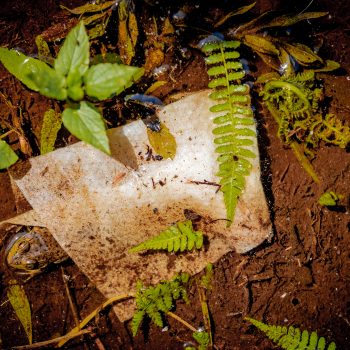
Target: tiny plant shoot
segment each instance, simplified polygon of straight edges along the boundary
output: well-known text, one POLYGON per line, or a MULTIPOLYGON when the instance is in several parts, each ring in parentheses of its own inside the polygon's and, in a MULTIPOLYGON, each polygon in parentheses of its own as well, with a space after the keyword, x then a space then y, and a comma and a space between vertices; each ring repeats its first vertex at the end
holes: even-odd
MULTIPOLYGON (((130 86, 143 75, 143 69, 116 63, 101 63, 94 65, 90 65, 89 39, 83 21, 73 28, 67 36, 52 66, 42 61, 25 55, 15 50, 0 48, 0 60, 6 69, 30 89, 38 92, 47 97, 68 102, 62 116, 63 124, 73 135, 110 155, 110 149, 103 117, 93 104, 83 99, 87 95, 92 100, 101 101, 120 93, 130 86)), ((0 147, 0 165, 4 168, 14 163, 18 159, 13 155, 9 155, 9 151, 2 140, 0 147)))

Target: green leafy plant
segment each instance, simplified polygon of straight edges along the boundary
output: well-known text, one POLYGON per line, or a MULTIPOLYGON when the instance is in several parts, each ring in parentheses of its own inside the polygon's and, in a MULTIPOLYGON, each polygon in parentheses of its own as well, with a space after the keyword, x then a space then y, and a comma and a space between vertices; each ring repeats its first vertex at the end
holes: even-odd
POLYGON ((301 332, 301 330, 292 326, 288 327, 282 326, 269 325, 249 317, 244 318, 266 334, 269 339, 270 339, 278 345, 283 349, 290 350, 336 350, 336 344, 333 342, 326 347, 326 342, 324 337, 318 337, 316 332, 309 333, 309 332, 305 330, 301 332))
POLYGON ((207 72, 211 80, 209 84, 209 88, 215 89, 209 96, 218 103, 209 109, 213 112, 222 112, 223 114, 213 119, 215 126, 213 132, 216 137, 214 141, 217 146, 216 151, 220 155, 217 159, 219 166, 219 171, 217 174, 220 178, 221 191, 223 192, 226 209, 226 214, 228 222, 227 227, 232 223, 237 202, 245 187, 245 177, 249 175, 252 167, 250 159, 255 158, 257 155, 248 148, 254 144, 255 137, 253 113, 250 104, 249 86, 241 83, 241 79, 245 77, 245 72, 241 63, 237 60, 240 55, 236 50, 240 44, 238 41, 224 41, 207 44, 201 49, 207 54, 206 63, 210 67, 207 72))
POLYGON ((296 155, 305 169, 316 182, 319 182, 318 178, 308 160, 303 153, 312 157, 313 153, 312 150, 316 148, 321 140, 340 147, 345 148, 350 141, 350 128, 333 115, 324 113, 322 109, 321 102, 323 95, 323 90, 316 78, 314 71, 308 70, 303 73, 286 76, 273 75, 269 74, 267 78, 260 77, 260 81, 266 81, 260 94, 269 111, 278 124, 278 135, 283 142, 291 146, 296 155), (299 148, 300 143, 303 148, 299 148))
POLYGON ((139 328, 145 317, 149 317, 158 327, 163 327, 164 323, 162 314, 167 313, 174 307, 174 300, 182 299, 187 302, 188 301, 186 287, 185 287, 189 280, 189 275, 183 272, 181 275, 177 275, 171 280, 162 282, 153 287, 144 288, 142 283, 138 281, 136 295, 135 297, 137 309, 133 317, 131 324, 132 332, 135 337, 139 328))
POLYGON ((158 235, 149 239, 130 249, 129 252, 133 253, 142 251, 147 250, 166 250, 169 252, 179 252, 189 251, 194 248, 201 249, 203 245, 203 235, 201 231, 194 231, 191 220, 187 220, 183 222, 179 222, 163 231, 158 235))
POLYGON ((62 114, 62 120, 65 127, 74 135, 104 152, 110 155, 110 149, 104 121, 98 110, 91 102, 83 101, 85 94, 93 100, 101 101, 120 93, 143 75, 143 69, 120 64, 102 63, 90 66, 89 39, 84 25, 81 21, 67 36, 52 66, 46 63, 23 54, 18 51, 0 48, 0 60, 6 69, 30 89, 38 92, 47 97, 67 102, 67 107, 62 114))

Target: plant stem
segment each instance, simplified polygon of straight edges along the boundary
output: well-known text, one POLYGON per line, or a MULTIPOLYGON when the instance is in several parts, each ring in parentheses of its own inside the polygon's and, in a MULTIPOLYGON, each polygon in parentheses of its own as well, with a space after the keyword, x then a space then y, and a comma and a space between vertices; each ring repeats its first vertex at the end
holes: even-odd
POLYGON ((87 329, 88 330, 82 330, 73 334, 69 333, 63 336, 52 339, 45 341, 34 343, 29 345, 17 346, 16 346, 11 349, 20 350, 26 350, 38 348, 43 347, 63 341, 66 342, 76 337, 89 333, 91 333, 91 330, 87 329))
POLYGON ((193 327, 193 326, 183 319, 177 315, 170 311, 169 310, 166 314, 171 317, 175 319, 184 325, 188 328, 193 332, 197 332, 197 329, 193 327))
POLYGON ((17 132, 13 129, 10 130, 0 136, 0 139, 3 139, 13 132, 17 132))
MULTIPOLYGON (((67 335, 68 336, 76 334, 76 333, 80 331, 78 330, 84 328, 98 313, 108 306, 114 303, 122 300, 131 298, 135 297, 134 295, 130 294, 126 294, 124 295, 120 295, 112 297, 105 302, 88 315, 84 320, 80 322, 79 326, 76 327, 71 330, 67 335)), ((68 341, 66 340, 61 340, 57 345, 57 347, 61 347, 68 341)))
MULTIPOLYGON (((299 145, 295 142, 291 142, 290 146, 294 153, 296 157, 304 169, 309 175, 313 180, 317 184, 321 183, 319 178, 314 170, 312 165, 307 158, 300 149, 299 145)), ((269 111, 275 120, 278 124, 280 127, 280 119, 277 111, 273 104, 269 102, 266 102, 267 107, 269 111)))

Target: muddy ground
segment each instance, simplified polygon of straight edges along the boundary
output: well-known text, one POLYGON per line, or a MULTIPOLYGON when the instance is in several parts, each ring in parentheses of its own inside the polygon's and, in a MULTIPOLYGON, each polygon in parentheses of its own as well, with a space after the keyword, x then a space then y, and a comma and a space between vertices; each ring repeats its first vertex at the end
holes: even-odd
MULTIPOLYGON (((300 166, 291 150, 284 146, 276 135, 277 125, 256 99, 257 118, 262 167, 262 178, 270 206, 274 229, 274 238, 249 254, 239 255, 232 251, 215 264, 211 291, 207 295, 214 328, 215 349, 277 349, 263 334, 243 320, 246 315, 277 325, 292 325, 309 330, 315 330, 329 341, 335 341, 339 349, 350 349, 350 223, 349 212, 350 154, 348 150, 321 144, 312 163, 322 182, 316 185, 300 166), (346 195, 336 208, 330 209, 317 204, 318 197, 328 189, 346 195)), ((69 286, 81 320, 105 300, 72 261, 68 260, 59 266, 55 266, 28 281, 24 286, 32 307, 33 341, 38 342, 65 334, 75 325, 68 301, 62 274, 69 275, 69 286)), ((350 2, 315 1, 308 10, 329 11, 329 16, 315 26, 305 24, 303 28, 324 41, 320 53, 324 57, 338 61, 343 68, 334 74, 323 74, 331 111, 350 123, 350 59, 350 2)), ((41 0, 34 3, 30 0, 12 1, 2 0, 0 7, 0 45, 21 49, 28 54, 36 54, 35 37, 55 24, 69 23, 73 16, 59 8, 60 3, 72 8, 85 1, 67 1, 41 0)), ((102 345, 107 349, 182 349, 185 342, 191 339, 191 332, 170 318, 168 330, 163 331, 151 325, 133 339, 127 324, 120 323, 111 311, 107 310, 92 324, 95 335, 71 341, 67 349, 103 349, 102 345)), ((49 106, 59 108, 52 101, 28 90, 11 76, 4 68, 0 66, 1 92, 11 97, 13 104, 22 106, 23 114, 18 122, 24 131, 27 153, 21 152, 22 159, 39 154, 38 142, 43 113, 49 106)), ((189 45, 196 33, 185 35, 182 44, 190 47, 191 55, 172 72, 167 84, 157 91, 157 95, 164 100, 173 93, 197 91, 207 86, 204 61, 200 52, 189 45)), ((0 307, 0 347, 5 349, 28 343, 26 337, 7 299, 5 289, 10 274, 2 264, 1 270, 2 276, 0 307)), ((28 210, 28 204, 23 201, 16 201, 12 193, 7 172, 0 171, 0 220, 28 210)), ((203 325, 201 309, 195 282, 189 290, 190 304, 177 303, 176 313, 194 325, 203 325)), ((303 0, 286 5, 282 2, 260 0, 253 11, 258 14, 271 9, 299 13, 305 6, 303 0)), ((230 5, 223 1, 199 9, 197 23, 205 22, 207 17, 220 16, 230 11, 230 5)), ((160 16, 162 6, 137 2, 139 18, 150 12, 160 16)), ((251 74, 255 77, 267 70, 257 58, 250 54, 251 74)), ((57 147, 73 142, 67 131, 60 130, 57 147)), ((0 115, 13 117, 4 101, 0 100, 0 115)), ((169 63, 175 62, 176 52, 171 50, 166 57, 169 63)), ((15 150, 20 148, 19 140, 14 137, 10 141, 15 150)), ((2 249, 9 238, 1 235, 2 249)), ((171 6, 172 12, 180 5, 171 6)), ((291 34, 300 35, 297 30, 291 34)))

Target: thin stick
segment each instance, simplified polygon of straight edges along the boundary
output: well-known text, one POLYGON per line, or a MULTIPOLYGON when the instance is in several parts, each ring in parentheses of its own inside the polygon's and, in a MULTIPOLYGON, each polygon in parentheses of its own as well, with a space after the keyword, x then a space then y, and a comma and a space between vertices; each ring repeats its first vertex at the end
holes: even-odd
POLYGON ((76 306, 73 301, 66 276, 65 272, 63 267, 61 267, 62 278, 65 286, 66 294, 68 298, 70 309, 73 315, 75 326, 79 327, 80 322, 79 319, 77 310, 76 306))
MULTIPOLYGON (((134 295, 130 294, 127 294, 119 296, 115 296, 109 299, 99 307, 97 308, 92 312, 81 322, 80 321, 79 327, 77 327, 73 328, 67 335, 71 335, 76 334, 79 330, 79 328, 81 329, 85 327, 99 312, 111 304, 120 301, 124 299, 127 299, 135 297, 134 295)), ((57 347, 62 347, 66 342, 64 339, 57 344, 57 347)))
POLYGON ((91 332, 91 330, 87 329, 86 330, 82 330, 74 334, 67 334, 63 336, 52 339, 46 341, 34 343, 29 345, 17 346, 16 346, 11 349, 20 350, 26 350, 38 348, 46 346, 57 343, 61 341, 65 341, 66 342, 74 338, 91 332))
POLYGON ((177 315, 170 311, 169 310, 166 314, 171 317, 175 319, 184 325, 192 331, 195 332, 197 332, 197 329, 195 328, 190 324, 177 315))
POLYGON ((12 129, 8 131, 0 136, 0 139, 3 139, 13 132, 16 132, 16 130, 12 129))

